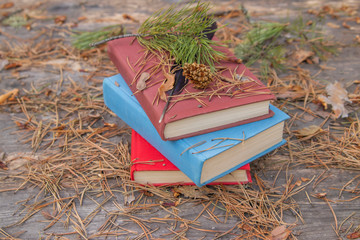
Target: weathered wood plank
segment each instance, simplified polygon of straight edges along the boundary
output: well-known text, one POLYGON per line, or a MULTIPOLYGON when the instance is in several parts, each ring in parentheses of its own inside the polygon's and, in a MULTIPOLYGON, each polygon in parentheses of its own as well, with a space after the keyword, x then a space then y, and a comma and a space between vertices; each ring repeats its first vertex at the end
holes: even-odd
MULTIPOLYGON (((331 170, 329 177, 313 188, 313 184, 309 184, 304 190, 293 196, 294 202, 299 205, 304 224, 293 214, 288 211, 284 213, 284 220, 288 223, 296 223, 296 227, 292 230, 299 239, 318 239, 323 238, 334 239, 337 237, 332 227, 335 223, 334 217, 328 203, 322 199, 315 198, 313 195, 320 193, 327 193, 327 197, 332 208, 336 215, 338 227, 349 216, 354 213, 354 215, 343 224, 341 230, 343 236, 345 231, 352 223, 355 227, 360 224, 359 215, 360 198, 346 202, 340 202, 358 196, 355 194, 344 191, 340 199, 338 197, 340 191, 332 189, 335 188, 341 189, 346 183, 359 174, 355 171, 331 170), (304 191, 308 193, 311 202, 310 203, 304 191)), ((10 233, 15 233, 20 229, 27 232, 22 235, 26 239, 31 239, 40 236, 46 237, 45 233, 64 233, 73 231, 73 229, 66 229, 63 224, 58 223, 46 231, 42 231, 50 221, 45 219, 41 213, 37 213, 24 223, 17 227, 4 228, 7 224, 12 224, 20 220, 24 214, 13 214, 20 205, 14 203, 28 198, 37 194, 39 189, 28 188, 20 191, 15 194, 11 192, 6 192, 0 193, 1 202, 0 203, 0 225, 10 233)), ((230 217, 226 223, 216 223, 210 219, 209 215, 205 214, 198 219, 197 224, 191 224, 192 227, 206 230, 217 231, 221 233, 228 231, 237 224, 241 223, 243 220, 236 217, 230 217)), ((113 200, 117 201, 125 210, 124 197, 120 194, 116 194, 115 198, 104 205, 104 209, 99 212, 87 228, 88 235, 95 234, 98 230, 105 222, 108 213, 119 210, 113 203, 113 200)), ((185 219, 192 220, 202 211, 203 205, 190 202, 178 205, 178 215, 185 219)), ((169 217, 170 213, 159 208, 153 208, 151 209, 138 212, 133 215, 147 221, 153 218, 164 218, 169 217)), ((320 175, 322 171, 310 169, 289 170, 288 176, 294 176, 294 181, 301 178, 312 178, 320 175)), ((96 204, 88 198, 85 197, 83 207, 76 201, 76 208, 80 215, 83 219, 87 216, 96 208, 96 204)), ((155 223, 145 223, 153 230, 159 228, 152 236, 159 237, 170 232, 167 228, 172 226, 168 224, 155 223)), ((117 222, 124 225, 128 229, 141 235, 142 231, 136 224, 129 222, 129 217, 123 216, 119 216, 117 222)), ((193 229, 188 231, 186 236, 191 239, 207 236, 205 239, 212 239, 215 235, 211 233, 193 229)), ((278 180, 275 186, 281 189, 286 180, 284 172, 279 175, 278 180)), ((276 171, 267 171, 263 178, 268 180, 272 183, 273 177, 276 171)), ((224 221, 225 211, 217 209, 216 214, 220 220, 224 221)), ((345 189, 352 189, 359 183, 355 181, 345 189)), ((72 191, 69 191, 62 197, 71 196, 72 191)), ((104 198, 97 198, 93 196, 99 204, 104 198)), ((232 234, 240 233, 236 227, 232 234)), ((52 209, 48 206, 47 211, 51 213, 52 209)), ((156 197, 152 201, 157 202, 156 197)), ((172 211, 170 207, 168 210, 172 211)), ((130 236, 137 236, 133 234, 130 236)))
MULTIPOLYGON (((337 239, 334 229, 335 221, 331 208, 335 213, 338 228, 347 217, 354 213, 341 227, 340 234, 343 239, 346 235, 345 230, 352 225, 355 227, 360 225, 360 198, 346 201, 359 196, 359 191, 352 193, 345 190, 339 199, 340 189, 348 182, 360 174, 355 171, 332 169, 323 175, 328 177, 315 186, 312 182, 302 191, 292 197, 295 203, 299 205, 304 223, 297 219, 295 213, 285 212, 284 219, 287 223, 296 223, 293 232, 298 239, 310 240, 315 239, 337 239), (326 193, 328 201, 314 197, 318 193, 326 193)), ((67 15, 69 22, 76 22, 79 16, 86 16, 91 20, 79 25, 79 30, 89 30, 111 24, 125 24, 130 32, 136 30, 140 24, 123 18, 121 14, 129 14, 141 22, 155 10, 168 5, 171 1, 160 0, 110 1, 88 1, 84 3, 69 3, 52 0, 42 6, 52 15, 67 15)), ((40 190, 29 187, 16 193, 10 192, 0 192, 0 228, 15 236, 18 231, 26 231, 18 237, 25 239, 43 239, 51 233, 65 233, 75 231, 72 227, 66 229, 66 224, 59 222, 47 230, 43 230, 50 223, 39 211, 20 226, 5 227, 21 220, 26 213, 21 211, 21 201, 30 198, 30 203, 40 190)), ((360 47, 346 46, 336 57, 330 58, 326 65, 337 69, 328 71, 321 71, 318 77, 324 84, 338 80, 348 83, 360 79, 359 60, 360 47)), ((257 19, 278 20, 310 7, 322 7, 324 1, 314 1, 302 2, 286 0, 278 1, 258 1, 238 1, 232 2, 235 9, 242 2, 248 10, 259 14, 257 19)), ((0 71, 0 89, 24 88, 28 89, 32 83, 36 85, 46 83, 53 84, 60 79, 57 70, 52 69, 48 72, 35 67, 21 73, 24 78, 17 80, 12 76, 10 71, 0 71)), ((31 153, 29 145, 21 142, 21 134, 13 133, 16 129, 13 120, 14 116, 23 117, 22 113, 0 112, 0 151, 9 155, 15 154, 31 153)), ((224 223, 214 222, 208 214, 203 214, 192 226, 203 230, 190 229, 185 236, 191 239, 203 238, 208 239, 213 239, 216 231, 222 233, 234 228, 230 235, 225 235, 222 239, 229 239, 241 231, 235 226, 243 220, 232 216, 224 223)), ((178 211, 179 216, 192 220, 203 210, 203 205, 187 202, 175 208, 167 207, 167 211, 159 207, 137 212, 134 216, 147 220, 154 217, 163 218, 172 216, 168 211, 178 211)), ((105 204, 86 229, 88 236, 97 233, 99 228, 103 225, 111 212, 119 210, 114 204, 115 200, 122 208, 127 209, 123 195, 117 191, 114 198, 105 204)), ((303 177, 311 179, 315 176, 314 180, 323 173, 324 169, 308 169, 298 168, 289 170, 287 174, 283 171, 279 174, 275 186, 282 191, 283 186, 291 175, 294 183, 303 177)), ((173 236, 168 228, 180 229, 181 222, 174 226, 172 222, 164 223, 147 223, 151 231, 160 228, 151 235, 155 237, 169 238, 173 236)), ((326 27, 326 31, 344 44, 353 43, 354 32, 344 28, 338 29, 333 29, 326 27)), ((116 223, 134 232, 121 237, 129 236, 134 237, 142 233, 142 229, 127 216, 123 215, 117 218, 116 223)), ((76 199, 75 206, 80 216, 83 220, 98 206, 88 198, 85 198, 83 206, 76 199)), ((35 32, 28 31, 24 28, 16 29, 4 27, 6 32, 24 39, 29 39, 35 36, 35 32)), ((3 188, 11 188, 18 185, 6 178, 6 172, 0 171, 0 182, 3 188)), ((274 181, 277 171, 273 170, 258 174, 271 185, 274 181)), ((65 77, 70 76, 76 81, 81 82, 85 74, 76 73, 65 73, 65 77)), ((225 9, 229 2, 225 1, 213 1, 215 6, 218 10, 225 9)), ((358 188, 359 179, 346 186, 346 190, 358 188)), ((220 220, 224 221, 225 211, 216 208, 216 213, 220 220)), ((313 75, 319 71, 319 67, 310 65, 307 67, 313 75)), ((33 5, 36 1, 17 1, 16 4, 33 5)), ((345 4, 352 1, 332 1, 325 4, 345 4)), ((61 193, 65 197, 71 196, 75 192, 66 190, 61 193)), ((106 119, 121 125, 121 119, 110 119, 106 119)), ((305 123, 299 121, 293 126, 301 128, 305 123)), ((37 30, 51 23, 41 23, 37 30)), ((50 206, 45 209, 51 214, 53 210, 50 206)), ((113 141, 119 141, 125 136, 119 136, 113 141)), ((97 198, 92 196, 98 202, 102 201, 103 197, 97 198)), ((359 32, 359 26, 355 25, 354 30, 359 32)), ((157 202, 157 198, 153 196, 152 201, 157 202)), ((0 34, 0 39, 5 40, 4 36, 0 34)), ((75 238, 73 234, 70 238, 75 238)))

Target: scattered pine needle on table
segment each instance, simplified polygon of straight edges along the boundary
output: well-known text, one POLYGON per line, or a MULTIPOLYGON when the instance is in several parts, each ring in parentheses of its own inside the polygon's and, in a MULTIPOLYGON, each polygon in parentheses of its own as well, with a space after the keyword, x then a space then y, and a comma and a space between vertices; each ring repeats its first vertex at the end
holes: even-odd
MULTIPOLYGON (((159 228, 166 231, 162 237, 184 238, 188 232, 193 231, 209 234, 214 238, 229 237, 241 239, 266 239, 275 234, 274 229, 292 239, 292 227, 304 221, 300 209, 292 197, 300 193, 311 184, 316 187, 324 178, 310 178, 299 186, 295 179, 288 177, 283 185, 270 184, 254 172, 254 185, 197 187, 193 186, 163 187, 143 186, 131 181, 129 170, 131 165, 128 139, 131 130, 112 122, 116 117, 104 106, 101 85, 103 77, 117 73, 106 56, 104 49, 78 50, 71 46, 64 38, 54 34, 71 36, 66 29, 55 28, 50 31, 44 30, 31 40, 23 41, 8 33, 4 33, 4 42, 3 55, 10 59, 17 59, 17 67, 13 68, 15 77, 17 71, 27 71, 33 67, 56 74, 61 79, 50 84, 24 86, 14 98, 7 93, 0 107, 3 113, 17 113, 13 119, 17 134, 21 134, 24 144, 31 145, 33 153, 22 157, 25 163, 15 171, 6 165, 8 169, 1 170, 1 177, 5 174, 7 179, 15 180, 19 183, 17 187, 6 187, 0 191, 20 191, 25 188, 35 187, 37 193, 18 203, 19 209, 16 213, 20 216, 17 222, 9 222, 9 226, 20 226, 35 214, 41 214, 47 222, 45 229, 49 237, 69 237, 77 236, 90 239, 113 237, 141 239, 154 237, 159 228), (66 72, 74 71, 72 65, 75 61, 85 68, 79 68, 79 72, 84 72, 81 81, 75 81, 70 77, 64 77, 66 72), (221 231, 201 226, 201 222, 207 220, 217 224, 233 223, 228 229, 221 231), (89 232, 92 222, 100 214, 105 218, 101 226, 97 226, 97 232, 89 232), (81 214, 79 209, 85 205, 85 200, 94 203, 96 207, 86 215, 81 214), (199 209, 194 216, 182 216, 181 207, 199 209), (56 232, 49 233, 55 224, 70 228, 61 233, 56 232), (286 222, 284 217, 286 213, 295 214, 296 222, 286 222), (63 61, 59 64, 58 59, 74 60, 74 62, 63 61), (137 226, 129 229, 130 223, 137 226), (113 208, 108 210, 109 203, 113 208)), ((296 135, 293 126, 295 121, 308 114, 315 118, 331 121, 309 107, 326 88, 315 80, 315 76, 299 66, 290 69, 287 75, 278 76, 276 72, 271 70, 267 81, 273 92, 280 96, 275 104, 289 112, 293 118, 287 125, 286 132, 289 142, 287 146, 282 147, 279 151, 287 153, 285 165, 327 169, 336 168, 360 170, 359 139, 359 118, 352 116, 345 125, 321 126, 322 132, 305 139, 296 135), (335 129, 340 129, 340 134, 333 134, 335 129), (301 113, 293 113, 294 108, 301 113)), ((350 189, 345 184, 343 189, 336 189, 342 194, 358 194, 358 185, 350 189)), ((236 84, 219 79, 214 83, 230 91, 236 84)), ((84 34, 79 46, 83 47, 97 35, 84 34)), ((0 234, 9 239, 15 239, 22 234, 9 234, 6 229, 0 228, 0 234)), ((184 94, 183 98, 192 97, 221 97, 220 93, 211 92, 197 96, 189 96, 184 94)), ((344 221, 339 224, 334 213, 335 229, 338 234, 344 221)), ((9 159, 5 158, 0 162, 9 163, 9 159)), ((355 200, 357 196, 345 200, 355 200)))

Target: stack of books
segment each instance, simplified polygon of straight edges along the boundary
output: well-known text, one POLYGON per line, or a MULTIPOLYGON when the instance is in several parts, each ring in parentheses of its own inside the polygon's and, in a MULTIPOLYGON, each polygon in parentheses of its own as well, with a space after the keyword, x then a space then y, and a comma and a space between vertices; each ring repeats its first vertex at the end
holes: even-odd
MULTIPOLYGON (((132 179, 142 184, 162 185, 169 184, 194 184, 198 186, 209 184, 238 184, 251 182, 249 163, 284 144, 283 133, 284 122, 289 116, 269 103, 275 97, 244 65, 235 61, 220 61, 217 66, 227 70, 221 72, 222 78, 229 81, 233 80, 252 79, 241 89, 232 89, 241 93, 231 97, 225 94, 199 98, 193 97, 179 100, 169 106, 164 118, 160 121, 166 103, 158 99, 158 90, 165 78, 158 61, 156 57, 149 57, 144 61, 145 49, 133 38, 123 38, 108 42, 108 54, 120 73, 105 79, 103 83, 103 91, 105 104, 119 117, 133 129, 132 135, 131 156, 133 163, 131 171, 132 179), (139 90, 136 86, 140 76, 144 72, 150 72, 150 78, 145 89, 139 90), (160 71, 151 71, 155 66, 160 66, 160 71)), ((199 96, 203 90, 195 89, 189 83, 183 91, 184 95, 193 94, 199 96)), ((222 52, 230 58, 234 58, 228 49, 219 47, 222 52)), ((217 86, 212 86, 213 91, 217 86)))

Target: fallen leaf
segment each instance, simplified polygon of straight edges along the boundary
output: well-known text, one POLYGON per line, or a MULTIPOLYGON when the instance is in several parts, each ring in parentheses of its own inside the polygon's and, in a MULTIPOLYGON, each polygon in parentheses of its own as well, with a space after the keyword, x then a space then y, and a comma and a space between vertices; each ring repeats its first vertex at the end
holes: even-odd
POLYGON ((303 181, 299 180, 294 184, 297 186, 301 186, 302 182, 303 181))
POLYGON ((176 198, 178 198, 180 195, 180 193, 178 192, 173 192, 173 196, 176 198))
POLYGON ((154 195, 152 192, 144 190, 144 191, 141 192, 146 196, 151 197, 155 196, 154 195))
POLYGON ((301 98, 305 96, 305 92, 299 92, 287 91, 287 92, 276 94, 276 97, 279 99, 286 99, 291 98, 289 99, 295 100, 299 98, 301 98))
POLYGON ((28 162, 28 160, 24 158, 20 158, 13 160, 9 162, 8 166, 10 171, 16 170, 20 168, 21 168, 21 169, 25 167, 25 166, 28 162))
POLYGON ((141 91, 145 89, 146 87, 146 81, 150 78, 150 74, 147 72, 143 72, 140 76, 136 86, 137 90, 141 91))
POLYGON ((19 90, 20 89, 14 89, 0 96, 0 104, 4 103, 6 100, 12 96, 16 96, 18 94, 19 90))
POLYGON ((133 195, 126 195, 124 196, 125 204, 125 205, 129 205, 130 204, 134 201, 135 201, 135 196, 133 195))
POLYGON ((9 61, 7 59, 3 59, 1 60, 0 61, 0 71, 2 71, 5 67, 5 66, 9 64, 9 61))
POLYGON ((328 26, 332 28, 336 29, 340 28, 340 26, 336 24, 329 22, 328 21, 327 26, 328 26))
POLYGON ((351 29, 351 26, 349 25, 345 22, 344 23, 343 21, 342 26, 347 29, 351 29))
POLYGON ((357 34, 354 40, 356 42, 360 44, 360 36, 358 35, 357 34))
POLYGON ((161 101, 162 100, 166 102, 167 100, 166 93, 167 91, 172 89, 174 85, 175 80, 175 76, 174 74, 170 74, 165 72, 164 74, 166 78, 165 82, 162 83, 158 90, 161 101))
POLYGON ((348 239, 355 239, 360 238, 360 231, 355 231, 357 232, 354 232, 346 236, 348 239))
POLYGON ((330 14, 330 15, 334 13, 334 8, 330 6, 326 5, 325 4, 322 8, 322 11, 325 13, 330 14))
POLYGON ((14 3, 12 2, 8 2, 0 5, 0 9, 4 9, 13 7, 14 5, 14 3))
POLYGON ((345 108, 344 104, 347 102, 351 102, 348 97, 348 93, 347 90, 342 87, 341 83, 340 83, 336 81, 334 84, 328 84, 326 88, 326 90, 328 97, 322 95, 318 96, 318 100, 321 102, 326 110, 327 104, 331 104, 332 106, 332 111, 334 112, 335 118, 343 117, 341 118, 348 117, 348 115, 349 111, 345 108))
POLYGON ((314 52, 301 49, 295 51, 289 56, 288 63, 289 65, 294 67, 298 65, 310 57, 314 55, 314 52))
POLYGON ((304 137, 310 136, 315 134, 319 131, 321 131, 321 127, 316 125, 310 125, 312 126, 305 127, 301 129, 296 131, 297 132, 297 136, 304 137))
POLYGON ((30 22, 28 25, 27 23, 25 27, 29 32, 32 28, 30 22))
POLYGON ((7 170, 8 170, 8 168, 6 164, 4 162, 0 161, 0 169, 7 170))
POLYGON ((173 189, 175 190, 174 191, 178 192, 184 195, 185 197, 197 199, 208 199, 208 198, 204 192, 201 189, 194 186, 181 186, 173 189))
POLYGON ((305 114, 304 113, 303 118, 306 122, 310 122, 314 120, 315 118, 315 117, 309 114, 305 114))
POLYGON ((271 232, 270 239, 273 240, 286 240, 291 233, 291 230, 287 229, 287 227, 283 225, 277 227, 271 232))
POLYGON ((324 96, 324 95, 321 95, 317 96, 317 101, 319 101, 325 110, 329 107, 328 106, 327 101, 328 103, 327 97, 324 96))
POLYGON ((54 20, 55 23, 58 24, 62 24, 66 21, 67 17, 65 16, 57 16, 54 20))
POLYGON ((306 181, 310 181, 310 179, 309 178, 301 177, 301 181, 306 182, 306 181))
POLYGON ((80 71, 82 68, 79 62, 74 62, 74 64, 72 64, 71 68, 73 69, 71 70, 80 71))
POLYGON ((278 94, 276 94, 276 97, 279 99, 286 99, 291 98, 292 100, 296 100, 296 99, 304 97, 306 94, 302 87, 294 85, 292 86, 286 87, 282 87, 278 89, 278 94))
POLYGON ((20 128, 25 129, 28 127, 28 122, 24 123, 18 122, 19 121, 14 121, 16 125, 20 128))
POLYGON ((20 63, 14 62, 16 63, 10 63, 4 66, 5 71, 6 70, 19 67, 22 66, 20 63))
POLYGON ((314 195, 318 198, 325 198, 327 195, 327 193, 318 193, 314 195))
POLYGON ((83 21, 87 19, 87 17, 85 16, 80 16, 80 18, 79 16, 77 20, 79 21, 83 21))
POLYGON ((237 227, 243 230, 250 232, 252 229, 253 228, 249 225, 245 223, 240 223, 242 224, 238 224, 237 227))

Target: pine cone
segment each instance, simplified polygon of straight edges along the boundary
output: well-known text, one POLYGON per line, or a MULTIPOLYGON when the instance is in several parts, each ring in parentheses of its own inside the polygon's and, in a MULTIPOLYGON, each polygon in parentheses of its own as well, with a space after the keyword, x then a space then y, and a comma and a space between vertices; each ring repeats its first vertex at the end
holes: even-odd
POLYGON ((209 68, 208 68, 203 64, 192 63, 192 64, 185 63, 183 67, 183 76, 189 80, 193 84, 195 88, 204 89, 212 82, 212 74, 209 68))

